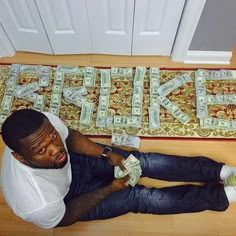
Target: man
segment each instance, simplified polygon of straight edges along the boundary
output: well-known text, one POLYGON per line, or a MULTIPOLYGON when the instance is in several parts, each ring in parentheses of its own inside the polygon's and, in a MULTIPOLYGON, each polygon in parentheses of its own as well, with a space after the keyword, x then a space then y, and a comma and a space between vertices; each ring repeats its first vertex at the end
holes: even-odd
POLYGON ((187 157, 173 156, 156 153, 143 153, 136 151, 131 152, 94 143, 78 132, 67 128, 59 118, 49 113, 42 113, 29 109, 24 109, 15 112, 7 118, 2 127, 2 133, 3 139, 7 146, 3 155, 1 177, 3 194, 6 201, 16 215, 43 228, 47 229, 59 226, 67 226, 79 221, 84 221, 109 218, 132 212, 159 214, 171 214, 203 211, 207 210, 224 211, 229 206, 229 202, 236 201, 236 192, 233 186, 224 186, 221 182, 227 179, 231 174, 236 173, 236 169, 205 157, 187 157), (172 181, 206 182, 204 186, 186 185, 158 189, 154 188, 149 189, 140 185, 133 187, 128 186, 128 175, 122 179, 114 179, 114 165, 118 166, 125 171, 123 162, 131 153, 140 160, 143 176, 172 181))

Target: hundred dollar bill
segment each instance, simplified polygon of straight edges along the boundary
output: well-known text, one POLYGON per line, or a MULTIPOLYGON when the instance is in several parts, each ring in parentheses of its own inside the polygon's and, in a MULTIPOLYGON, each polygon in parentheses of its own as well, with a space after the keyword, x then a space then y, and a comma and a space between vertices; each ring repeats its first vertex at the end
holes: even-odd
POLYGON ((127 116, 126 119, 126 127, 134 127, 141 128, 142 118, 141 116, 127 116))
POLYGON ((108 87, 100 87, 100 95, 109 96, 110 94, 110 88, 108 87))
POLYGON ((36 99, 38 94, 36 93, 32 93, 28 94, 23 97, 20 98, 30 102, 35 102, 36 99))
POLYGON ((200 120, 200 126, 201 128, 214 129, 221 129, 230 130, 231 127, 232 129, 232 121, 226 119, 222 119, 210 117, 205 117, 200 120))
POLYGON ((137 66, 136 68, 134 80, 134 85, 138 85, 143 86, 145 76, 146 72, 146 67, 137 66))
POLYGON ((99 98, 99 100, 98 107, 102 109, 103 110, 104 110, 108 109, 109 105, 109 96, 100 95, 99 98))
POLYGON ((61 94, 53 94, 52 92, 51 97, 49 109, 49 113, 50 112, 56 115, 59 115, 59 113, 61 105, 61 94))
POLYGON ((149 72, 150 79, 151 78, 159 78, 159 68, 155 67, 150 67, 149 72))
POLYGON ((45 104, 45 95, 37 95, 36 99, 33 106, 33 109, 41 112, 42 111, 44 110, 45 104))
POLYGON ((44 74, 50 74, 51 70, 51 66, 42 66, 41 69, 41 73, 44 74))
POLYGON ((77 66, 60 65, 57 66, 57 71, 60 71, 65 73, 66 74, 76 74, 78 73, 79 67, 77 66))
POLYGON ((22 85, 20 85, 16 86, 15 92, 15 96, 19 98, 25 97, 27 95, 34 92, 39 90, 40 88, 38 82, 33 82, 28 84, 22 85))
POLYGON ((87 94, 87 90, 85 86, 80 86, 76 87, 68 87, 63 89, 63 93, 67 94, 69 95, 74 93, 82 95, 86 95, 87 94))
POLYGON ((89 66, 85 67, 84 78, 83 85, 86 87, 95 87, 96 76, 97 74, 97 69, 93 67, 87 67, 89 66))
POLYGON ((45 87, 49 86, 50 76, 50 74, 48 73, 44 73, 40 75, 39 80, 39 86, 41 87, 45 87))
POLYGON ((105 88, 103 87, 110 88, 111 86, 111 78, 110 69, 102 69, 100 70, 101 76, 101 87, 105 88))
POLYGON ((9 95, 13 95, 16 87, 16 79, 8 79, 6 82, 6 89, 5 93, 9 95))
POLYGON ((42 66, 43 65, 20 65, 20 72, 23 73, 36 73, 41 74, 42 66))
POLYGON ((81 113, 80 118, 80 123, 85 125, 89 125, 91 123, 93 115, 94 103, 84 102, 82 105, 81 113))
POLYGON ((115 114, 114 118, 113 123, 114 121, 114 126, 119 127, 126 127, 127 125, 127 117, 125 116, 116 116, 115 114))
POLYGON ((163 96, 165 96, 169 94, 174 90, 188 82, 192 81, 190 76, 189 75, 189 74, 184 73, 186 74, 183 74, 179 76, 178 77, 171 80, 162 85, 158 88, 158 93, 163 96))
POLYGON ((160 127, 160 108, 157 106, 153 107, 150 107, 148 108, 149 112, 149 129, 159 129, 160 127))
POLYGON ((124 146, 136 148, 139 148, 140 142, 140 138, 136 136, 134 136, 123 134, 119 134, 113 133, 112 136, 112 141, 111 139, 112 144, 120 146, 124 146))
POLYGON ((97 117, 106 117, 108 112, 108 110, 106 109, 104 109, 98 106, 97 113, 97 117))
POLYGON ((111 70, 111 77, 114 78, 126 77, 127 78, 132 78, 133 74, 133 69, 131 68, 124 68, 112 67, 111 70))
POLYGON ((20 71, 20 64, 12 64, 10 68, 9 74, 10 73, 14 73, 18 74, 20 71))
POLYGON ((205 96, 197 96, 196 105, 197 110, 196 112, 197 114, 195 115, 199 118, 207 117, 208 115, 208 108, 207 97, 205 96))
POLYGON ((54 82, 52 88, 53 93, 62 93, 64 82, 64 73, 60 71, 56 71, 55 76, 54 82))
POLYGON ((86 103, 87 98, 85 97, 84 97, 78 93, 71 91, 73 92, 64 89, 63 94, 65 101, 69 102, 79 107, 82 107, 82 105, 85 101, 86 103))
POLYGON ((124 164, 125 169, 126 167, 126 171, 123 172, 118 166, 115 166, 114 171, 114 177, 117 178, 122 178, 129 174, 130 175, 129 184, 133 187, 136 185, 139 179, 142 174, 142 170, 141 167, 140 162, 136 157, 131 154, 125 161, 124 164))
POLYGON ((11 95, 5 94, 2 100, 1 104, 1 108, 0 113, 6 115, 10 113, 12 105, 13 97, 13 95, 11 95))
POLYGON ((96 119, 96 127, 103 128, 107 127, 111 127, 113 124, 113 116, 97 116, 96 119))

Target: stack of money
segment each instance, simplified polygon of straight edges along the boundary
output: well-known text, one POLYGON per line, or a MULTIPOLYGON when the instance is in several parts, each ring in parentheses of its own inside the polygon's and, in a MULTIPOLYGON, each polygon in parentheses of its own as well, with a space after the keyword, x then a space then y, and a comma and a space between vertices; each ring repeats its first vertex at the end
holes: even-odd
POLYGON ((114 172, 114 177, 119 179, 124 177, 127 175, 129 175, 130 176, 129 183, 133 188, 137 183, 139 179, 142 174, 142 170, 140 165, 140 161, 134 156, 131 154, 124 162, 124 164, 123 164, 126 169, 126 171, 125 172, 120 169, 120 167, 116 166, 115 165, 114 172))
POLYGON ((166 83, 159 87, 157 91, 159 95, 163 96, 167 96, 169 94, 174 90, 188 82, 192 81, 190 76, 189 75, 189 74, 184 73, 186 74, 183 74, 167 82, 166 83))
POLYGON ((106 127, 111 126, 111 122, 114 120, 108 116, 109 101, 110 97, 111 81, 111 70, 109 69, 102 69, 100 70, 101 76, 101 80, 100 93, 98 106, 97 111, 96 123, 96 127, 106 127))
POLYGON ((141 126, 141 120, 142 122, 141 116, 114 116, 114 126, 117 127, 136 127, 140 128, 141 126))
POLYGON ((86 87, 95 87, 96 77, 97 73, 97 69, 96 68, 87 66, 86 68, 85 66, 84 78, 83 85, 86 87))
POLYGON ((71 75, 84 75, 85 70, 84 68, 80 68, 77 66, 60 65, 59 65, 57 67, 57 71, 63 72, 64 74, 71 75))
POLYGON ((49 66, 42 66, 41 69, 41 74, 39 78, 39 86, 41 87, 45 87, 49 86, 50 76, 51 71, 51 67, 49 66))
POLYGON ((188 115, 181 111, 179 107, 174 103, 170 101, 167 97, 159 95, 157 97, 161 105, 166 108, 168 112, 172 115, 178 120, 182 123, 185 124, 189 122, 190 118, 188 115))
POLYGON ((118 134, 114 133, 113 132, 112 137, 111 143, 117 146, 125 146, 135 148, 139 148, 140 144, 140 138, 136 136, 126 135, 128 134, 118 134))
POLYGON ((54 81, 52 88, 52 92, 55 93, 61 94, 63 90, 64 80, 64 73, 59 71, 56 71, 54 81))
POLYGON ((125 68, 111 67, 111 75, 112 79, 115 78, 132 78, 133 74, 133 69, 131 68, 125 68))
POLYGON ((44 110, 45 104, 45 95, 41 95, 37 94, 33 107, 33 109, 34 109, 41 112, 44 110))
POLYGON ((27 77, 27 73, 29 75, 33 74, 40 75, 42 70, 42 65, 20 65, 20 74, 26 74, 27 77))
POLYGON ((83 102, 85 102, 87 100, 86 97, 84 97, 82 96, 87 94, 87 90, 86 87, 82 86, 78 87, 68 87, 63 89, 63 94, 65 101, 66 101, 75 105, 79 107, 82 107, 83 102))
POLYGON ((153 67, 152 66, 149 70, 150 86, 150 107, 148 108, 149 114, 149 129, 159 129, 160 127, 160 104, 157 98, 158 93, 157 92, 160 85, 159 76, 159 68, 153 67))
POLYGON ((134 81, 133 84, 134 85, 133 89, 132 106, 132 115, 142 116, 142 106, 144 87, 143 88, 144 80, 146 72, 146 67, 137 66, 136 68, 134 81))
POLYGON ((87 125, 89 125, 90 124, 92 120, 94 107, 94 103, 84 102, 83 101, 82 106, 80 118, 80 124, 87 125))
POLYGON ((209 117, 205 117, 201 119, 200 120, 200 127, 204 129, 222 129, 230 131, 235 131, 236 129, 236 120, 230 120, 217 118, 209 117))
POLYGON ((236 104, 236 94, 227 94, 225 95, 221 94, 217 94, 215 95, 207 95, 207 104, 220 104, 225 105, 232 104, 236 104))
POLYGON ((236 70, 223 70, 225 69, 217 70, 212 70, 198 69, 196 72, 196 77, 206 78, 204 79, 209 80, 236 80, 236 70))
POLYGON ((16 97, 21 98, 23 98, 28 95, 35 92, 36 91, 38 91, 40 89, 39 84, 38 82, 33 82, 31 83, 30 83, 22 85, 17 85, 14 92, 16 97))
POLYGON ((62 96, 61 94, 53 93, 52 92, 51 97, 49 109, 49 112, 58 116, 59 114, 60 109, 61 105, 61 96, 62 96))

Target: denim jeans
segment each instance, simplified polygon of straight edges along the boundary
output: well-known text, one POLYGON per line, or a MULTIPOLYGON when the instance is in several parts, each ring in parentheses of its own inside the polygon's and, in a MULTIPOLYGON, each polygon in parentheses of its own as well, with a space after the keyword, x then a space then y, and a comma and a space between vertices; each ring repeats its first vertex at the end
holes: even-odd
MULTIPOLYGON (((159 153, 144 153, 136 151, 129 152, 124 150, 112 147, 112 150, 126 158, 132 153, 140 162, 142 170, 142 177, 147 177, 171 181, 198 182, 204 182, 204 186, 199 186, 188 184, 179 186, 159 188, 148 188, 138 185, 111 194, 99 204, 85 217, 82 220, 86 221, 111 218, 131 212, 138 213, 161 214, 172 214, 194 212, 198 212, 206 210, 224 211, 228 208, 229 203, 225 194, 223 186, 220 182, 220 171, 223 164, 210 159, 206 157, 187 157, 161 154, 159 153)), ((114 179, 114 167, 110 165, 107 161, 100 158, 94 158, 86 156, 81 156, 74 153, 70 153, 72 170, 72 182, 69 192, 65 198, 65 202, 84 193, 90 192, 107 185, 114 179)))

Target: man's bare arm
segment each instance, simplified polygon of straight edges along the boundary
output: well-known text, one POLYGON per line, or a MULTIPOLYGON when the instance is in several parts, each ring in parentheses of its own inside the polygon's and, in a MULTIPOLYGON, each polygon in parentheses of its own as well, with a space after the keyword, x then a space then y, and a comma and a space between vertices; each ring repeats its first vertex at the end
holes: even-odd
MULTIPOLYGON (((105 148, 92 141, 78 131, 72 130, 74 129, 69 129, 69 134, 67 139, 66 140, 67 146, 69 150, 80 154, 87 155, 93 157, 100 158, 103 152, 104 149, 105 148)), ((110 151, 108 151, 107 156, 107 158, 110 164, 113 165, 119 166, 124 172, 125 168, 123 165, 123 161, 126 160, 122 156, 110 151)))
POLYGON ((117 179, 113 180, 112 184, 109 185, 103 188, 101 188, 93 192, 87 193, 84 194, 78 197, 73 199, 66 204, 66 211, 64 216, 60 223, 55 227, 67 226, 72 224, 78 221, 83 217, 85 216, 103 200, 110 194, 113 192, 118 191, 124 189, 128 187, 128 184, 129 176, 127 176, 121 179, 117 179))
POLYGON ((66 138, 66 143, 69 150, 73 152, 90 156, 100 158, 103 152, 104 148, 89 139, 84 135, 79 132, 69 128, 69 134, 67 140, 66 138))

